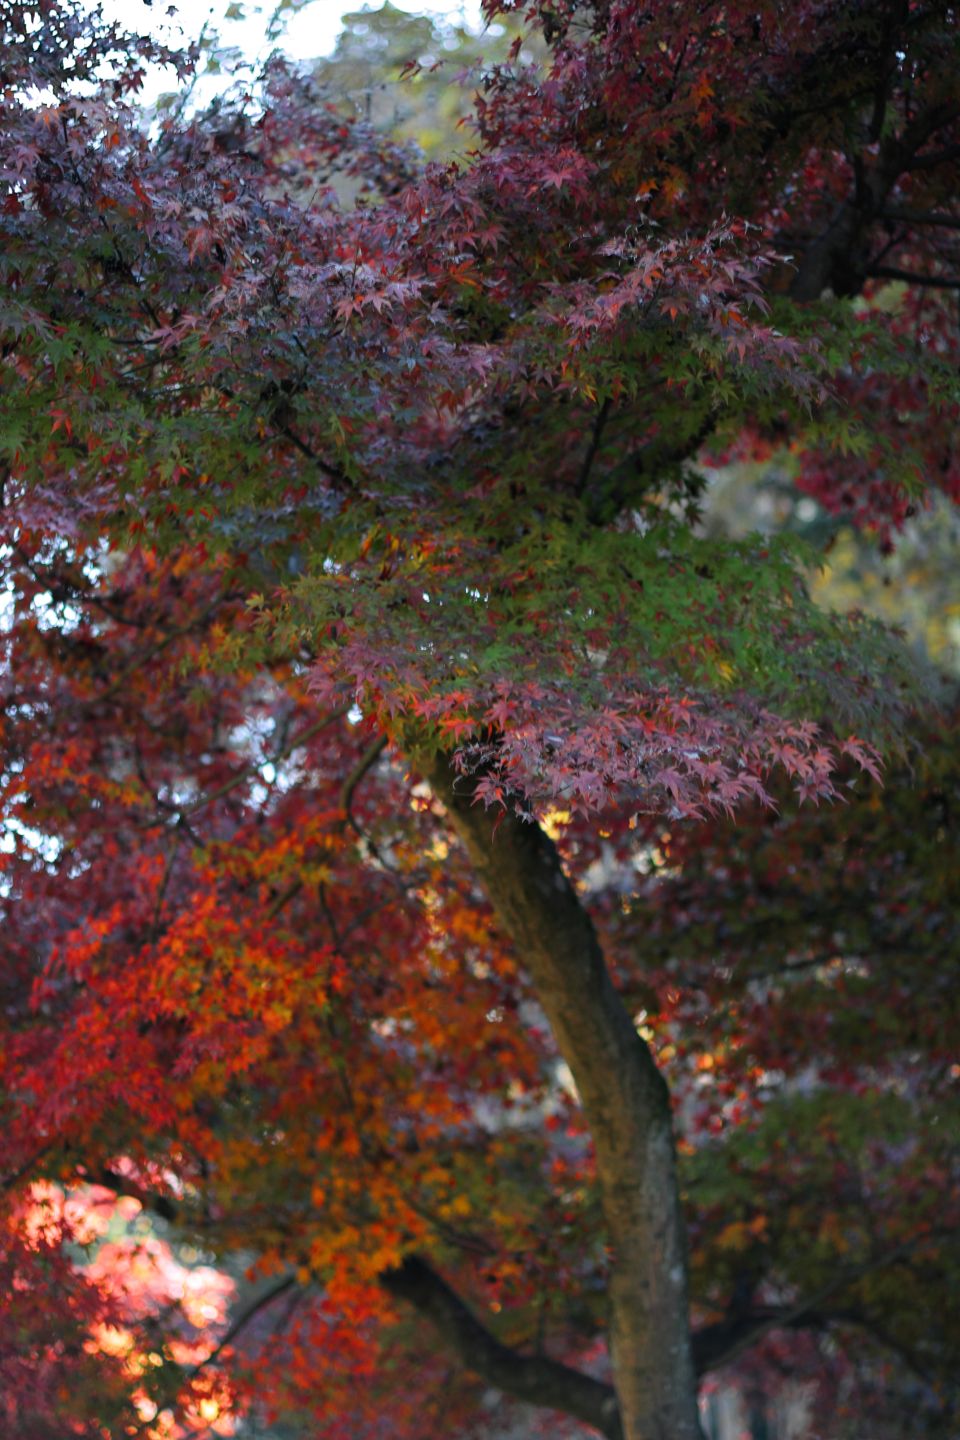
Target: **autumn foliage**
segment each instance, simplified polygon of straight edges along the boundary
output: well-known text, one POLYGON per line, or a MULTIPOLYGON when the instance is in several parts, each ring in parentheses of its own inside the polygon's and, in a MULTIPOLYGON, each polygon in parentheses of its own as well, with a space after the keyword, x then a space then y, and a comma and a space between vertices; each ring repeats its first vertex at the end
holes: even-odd
POLYGON ((275 57, 257 85, 150 126, 135 103, 145 65, 163 63, 184 87, 199 59, 120 32, 86 5, 0 3, 0 675, 2 721, 0 1423, 19 1439, 205 1434, 417 1437, 479 1434, 524 1401, 545 1433, 693 1440, 699 1379, 766 1395, 802 1386, 812 1435, 949 1435, 956 1424, 956 846, 958 756, 928 679, 897 636, 860 614, 828 614, 809 599, 813 547, 790 535, 731 538, 704 522, 712 470, 775 462, 796 492, 890 545, 932 491, 958 501, 958 16, 944 2, 705 5, 673 0, 485 5, 527 26, 507 61, 481 73, 464 155, 441 165, 353 116, 309 74, 275 57))

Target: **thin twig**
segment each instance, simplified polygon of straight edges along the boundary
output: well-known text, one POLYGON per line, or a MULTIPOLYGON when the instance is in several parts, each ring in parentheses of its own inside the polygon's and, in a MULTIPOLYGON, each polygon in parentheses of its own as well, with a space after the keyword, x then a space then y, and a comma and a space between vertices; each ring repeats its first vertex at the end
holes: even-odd
POLYGON ((5 1192, 14 1188, 34 1167, 47 1151, 51 1149, 52 1145, 46 1145, 36 1152, 19 1168, 0 1182, 0 1190, 5 1192))
POLYGON ((266 764, 275 765, 301 747, 330 724, 347 715, 352 705, 346 704, 325 714, 291 739, 285 742, 265 760, 253 760, 228 781, 189 806, 178 810, 179 824, 184 822, 208 805, 218 800, 243 783, 266 764))
POLYGON ((588 447, 582 463, 576 486, 576 492, 578 496, 582 495, 587 485, 595 458, 599 448, 606 422, 610 412, 612 402, 608 395, 603 401, 595 418, 588 447))
POLYGON ((190 1382, 206 1368, 215 1362, 224 1349, 228 1347, 255 1317, 259 1313, 282 1294, 286 1293, 298 1283, 295 1275, 291 1274, 284 1277, 248 1305, 232 1324, 213 1350, 201 1361, 193 1367, 185 1378, 190 1382))
POLYGON ((352 815, 351 806, 354 794, 363 779, 385 749, 388 743, 388 736, 382 735, 376 738, 363 753, 354 768, 345 779, 340 791, 339 806, 344 815, 343 824, 348 824, 359 834, 361 833, 352 815))

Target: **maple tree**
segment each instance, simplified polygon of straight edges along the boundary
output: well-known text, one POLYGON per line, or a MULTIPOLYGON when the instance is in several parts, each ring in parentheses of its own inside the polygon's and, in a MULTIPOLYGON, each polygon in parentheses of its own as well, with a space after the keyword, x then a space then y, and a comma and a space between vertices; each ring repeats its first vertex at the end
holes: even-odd
MULTIPOLYGON (((811 1335, 858 1333, 939 1384, 956 1330, 950 1135, 949 985, 956 947, 944 850, 956 768, 941 740, 925 785, 891 787, 921 843, 890 845, 876 750, 910 725, 911 665, 897 638, 865 619, 818 610, 804 578, 811 552, 785 538, 704 531, 702 462, 786 455, 796 488, 890 543, 930 487, 957 499, 957 12, 946 3, 701 4, 604 0, 485 6, 534 28, 545 59, 514 49, 483 75, 468 157, 437 165, 331 100, 317 78, 274 58, 258 85, 150 129, 134 107, 145 64, 166 63, 185 84, 196 62, 70 3, 2 4, 3 809, 2 1080, 7 1290, 0 1353, 21 1434, 176 1433, 306 1412, 325 1435, 447 1434, 477 1425, 483 1385, 623 1440, 679 1440, 699 1434, 696 1374, 727 1363, 776 1364, 782 1336, 808 1331, 798 1370, 831 1378, 811 1335), (81 1266, 85 1210, 131 1204, 254 1285, 246 1310, 199 1354, 192 1318, 163 1293, 142 1304, 108 1278, 124 1247, 81 1266), (943 1297, 937 1334, 916 1318, 935 1283, 943 1297), (360 198, 339 204, 331 182, 346 175, 360 198)), ((955 1395, 929 1381, 931 1423, 949 1425, 955 1395)), ((859 1375, 865 1405, 883 1402, 881 1362, 859 1375)))

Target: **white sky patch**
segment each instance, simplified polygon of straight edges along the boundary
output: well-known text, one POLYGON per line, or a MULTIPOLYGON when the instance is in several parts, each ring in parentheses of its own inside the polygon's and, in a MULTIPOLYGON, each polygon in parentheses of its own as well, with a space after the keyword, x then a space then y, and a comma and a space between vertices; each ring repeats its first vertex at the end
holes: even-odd
MULTIPOLYGON (((171 43, 197 39, 205 28, 219 35, 220 47, 233 49, 255 70, 277 48, 296 60, 316 59, 332 53, 342 28, 342 15, 369 9, 378 10, 381 4, 346 3, 342 0, 309 0, 280 12, 275 4, 246 3, 242 0, 218 0, 212 5, 178 6, 173 16, 160 0, 149 6, 142 0, 102 0, 105 15, 132 32, 148 32, 171 43), (276 39, 269 32, 280 30, 276 39)), ((421 14, 460 23, 478 31, 484 26, 480 0, 463 0, 460 4, 447 0, 392 0, 394 7, 409 14, 421 14)), ((170 72, 152 66, 140 95, 140 103, 151 106, 172 88, 170 72)), ((209 75, 195 88, 195 98, 201 105, 212 99, 222 85, 209 75)))

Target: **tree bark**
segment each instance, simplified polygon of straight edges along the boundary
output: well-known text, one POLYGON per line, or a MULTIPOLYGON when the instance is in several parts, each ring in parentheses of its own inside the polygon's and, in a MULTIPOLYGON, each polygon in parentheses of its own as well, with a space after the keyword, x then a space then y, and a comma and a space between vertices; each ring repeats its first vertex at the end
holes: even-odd
POLYGON ((532 1405, 554 1409, 583 1421, 611 1440, 624 1440, 615 1391, 607 1384, 544 1356, 527 1356, 500 1343, 427 1262, 416 1256, 408 1256, 400 1266, 381 1275, 381 1283, 389 1293, 410 1303, 433 1324, 466 1367, 509 1396, 532 1405))
POLYGON ((610 1323, 612 1363, 624 1440, 700 1440, 696 1387, 689 1332, 685 1234, 678 1194, 670 1101, 667 1086, 613 986, 594 926, 563 870, 556 847, 540 827, 508 815, 499 818, 473 802, 473 783, 454 772, 446 755, 420 756, 417 762, 445 807, 484 887, 533 982, 559 1048, 573 1076, 593 1142, 610 1258, 610 1323))

